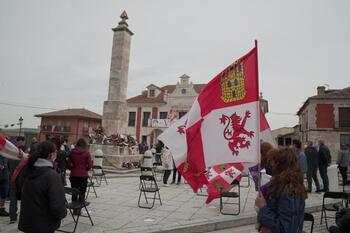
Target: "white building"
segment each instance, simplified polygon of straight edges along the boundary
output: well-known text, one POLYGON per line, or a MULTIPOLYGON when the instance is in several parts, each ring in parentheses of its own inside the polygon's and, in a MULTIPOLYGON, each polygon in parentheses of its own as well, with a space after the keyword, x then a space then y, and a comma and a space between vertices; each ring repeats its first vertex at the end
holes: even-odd
POLYGON ((169 119, 176 118, 180 118, 189 111, 195 99, 206 84, 194 84, 189 81, 190 77, 185 74, 180 77, 180 81, 175 85, 168 85, 161 87, 151 84, 145 88, 147 88, 140 95, 127 99, 128 115, 128 123, 127 134, 135 135, 138 143, 145 142, 149 145, 156 143, 156 139, 163 130, 168 127, 169 119))

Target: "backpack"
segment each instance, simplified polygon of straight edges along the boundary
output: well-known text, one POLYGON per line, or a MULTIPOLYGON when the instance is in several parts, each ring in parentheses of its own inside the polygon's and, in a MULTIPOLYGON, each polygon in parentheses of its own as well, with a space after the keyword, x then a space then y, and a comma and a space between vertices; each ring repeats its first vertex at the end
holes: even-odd
POLYGON ((11 183, 12 181, 15 185, 16 189, 16 196, 17 200, 21 200, 21 196, 24 184, 29 174, 29 170, 28 165, 29 160, 27 159, 23 160, 22 160, 18 166, 16 168, 13 173, 11 177, 11 183))

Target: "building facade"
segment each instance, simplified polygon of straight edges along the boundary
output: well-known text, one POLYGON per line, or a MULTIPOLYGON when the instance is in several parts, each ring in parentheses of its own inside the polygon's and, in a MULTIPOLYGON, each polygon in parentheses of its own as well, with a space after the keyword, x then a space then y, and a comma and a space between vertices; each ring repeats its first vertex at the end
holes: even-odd
POLYGON ((148 88, 140 95, 127 99, 128 113, 128 123, 127 134, 136 136, 137 142, 141 143, 143 142, 149 145, 156 143, 156 138, 169 126, 169 122, 174 119, 180 118, 189 111, 195 99, 206 84, 194 84, 190 81, 190 77, 185 74, 180 77, 180 81, 175 85, 168 85, 161 87, 151 84, 145 88, 148 88))
POLYGON ((39 136, 39 141, 44 141, 50 138, 55 137, 59 137, 64 139, 68 139, 68 143, 71 144, 75 143, 79 138, 83 138, 89 141, 89 131, 101 127, 102 116, 98 114, 82 108, 80 109, 68 109, 52 112, 35 115, 37 117, 41 117, 40 131, 39 136))
MULTIPOLYGON (((191 109, 193 103, 198 95, 206 84, 194 84, 190 81, 190 77, 185 74, 178 78, 181 80, 175 85, 168 85, 161 87, 151 84, 140 95, 127 99, 128 113, 128 123, 127 134, 135 136, 137 142, 152 145, 157 142, 157 137, 168 127, 170 122, 183 116, 191 109)), ((268 110, 268 102, 262 98, 262 94, 260 94, 260 104, 265 114, 268 110)))
POLYGON ((331 90, 327 90, 322 86, 317 87, 317 95, 308 98, 299 110, 297 114, 299 116, 300 132, 300 138, 302 142, 312 141, 317 142, 322 139, 330 149, 332 154, 333 159, 335 159, 340 146, 340 144, 350 144, 350 87, 342 89, 331 90))

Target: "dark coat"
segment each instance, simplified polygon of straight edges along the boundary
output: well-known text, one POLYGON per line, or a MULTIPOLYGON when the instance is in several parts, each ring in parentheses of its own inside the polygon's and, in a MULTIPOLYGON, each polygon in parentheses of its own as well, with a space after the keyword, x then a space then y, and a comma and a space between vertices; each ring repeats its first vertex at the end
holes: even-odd
POLYGON ((7 180, 9 179, 9 175, 8 162, 7 158, 4 157, 0 155, 0 164, 2 168, 0 168, 0 180, 7 180))
POLYGON ((279 198, 275 199, 268 199, 267 203, 264 207, 259 210, 258 215, 258 221, 262 226, 270 229, 274 233, 302 233, 303 228, 305 201, 303 198, 295 196, 294 194, 288 193, 283 193, 279 198))
POLYGON ((325 167, 324 166, 328 167, 330 165, 331 161, 331 155, 329 150, 327 146, 323 145, 320 145, 319 150, 319 166, 325 167))
POLYGON ((79 177, 88 177, 88 172, 91 168, 92 166, 92 162, 90 153, 85 149, 77 147, 71 151, 69 156, 67 166, 71 171, 70 176, 79 177))
POLYGON ((65 205, 65 195, 63 186, 59 176, 51 167, 46 166, 42 167, 37 167, 33 170, 25 181, 23 186, 20 215, 18 227, 20 231, 28 232, 45 233, 52 232, 59 228, 62 219, 66 216, 67 212, 65 205))
POLYGON ((307 159, 308 171, 308 173, 312 174, 312 171, 317 170, 317 169, 319 165, 319 155, 316 148, 311 146, 308 146, 304 151, 307 159))

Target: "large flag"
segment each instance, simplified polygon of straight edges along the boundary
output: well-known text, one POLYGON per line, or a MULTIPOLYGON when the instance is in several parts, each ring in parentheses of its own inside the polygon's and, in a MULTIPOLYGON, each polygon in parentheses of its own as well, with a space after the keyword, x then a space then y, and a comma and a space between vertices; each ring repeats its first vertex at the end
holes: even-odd
MULTIPOLYGON (((261 175, 259 170, 260 168, 260 160, 259 163, 258 163, 253 166, 249 166, 249 171, 252 176, 255 186, 256 191, 261 190, 263 193, 266 198, 267 191, 267 187, 270 180, 270 176, 265 173, 261 175)), ((260 113, 260 138, 261 142, 266 142, 270 143, 273 147, 277 147, 276 141, 273 138, 271 130, 266 118, 263 112, 261 110, 260 113)))
POLYGON ((181 118, 173 122, 168 129, 164 131, 161 135, 158 136, 158 140, 163 141, 164 145, 168 147, 173 157, 176 167, 185 162, 187 158, 187 150, 186 133, 186 129, 185 129, 187 118, 187 114, 181 118))
POLYGON ((257 163, 259 159, 259 113, 258 67, 257 64, 257 47, 227 67, 205 86, 193 104, 191 109, 188 114, 186 126, 187 154, 187 161, 178 167, 186 179, 186 176, 195 179, 188 182, 194 191, 203 185, 207 183, 204 172, 206 168, 219 164, 247 162, 252 163, 257 163))
POLYGON ((4 137, 5 136, 0 135, 0 155, 1 155, 6 158, 12 159, 19 160, 18 156, 20 155, 20 150, 8 140, 4 137))

